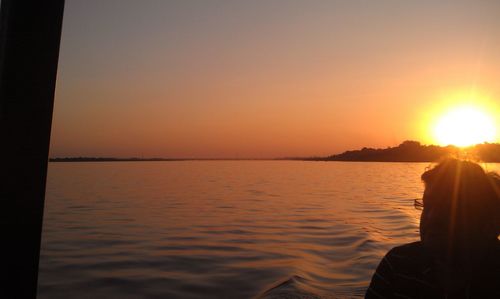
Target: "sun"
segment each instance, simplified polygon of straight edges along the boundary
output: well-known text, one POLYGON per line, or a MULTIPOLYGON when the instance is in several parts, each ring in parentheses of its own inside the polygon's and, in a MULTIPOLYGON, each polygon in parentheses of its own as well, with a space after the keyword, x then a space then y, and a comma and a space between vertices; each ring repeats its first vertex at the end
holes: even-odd
POLYGON ((494 142, 496 133, 495 124, 492 117, 477 107, 471 106, 459 106, 447 111, 437 122, 434 128, 434 135, 438 143, 442 145, 453 145, 463 147, 486 142, 494 142))

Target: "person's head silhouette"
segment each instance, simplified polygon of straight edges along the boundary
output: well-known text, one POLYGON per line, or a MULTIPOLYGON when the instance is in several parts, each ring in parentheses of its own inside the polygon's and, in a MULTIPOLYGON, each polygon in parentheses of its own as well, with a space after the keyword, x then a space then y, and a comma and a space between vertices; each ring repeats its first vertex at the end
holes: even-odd
POLYGON ((423 207, 420 223, 420 233, 421 241, 395 247, 388 252, 379 264, 364 298, 500 298, 500 291, 497 287, 500 276, 500 242, 498 238, 500 231, 500 177, 493 173, 486 173, 480 165, 472 162, 448 158, 442 161, 422 175, 425 188, 422 200, 415 200, 415 207, 423 207))
POLYGON ((427 171, 422 175, 422 179, 425 184, 425 191, 423 197, 423 209, 420 224, 420 233, 423 244, 434 254, 448 262, 463 262, 496 240, 500 232, 500 180, 497 175, 487 173, 476 163, 449 158, 444 160, 435 167, 427 171))

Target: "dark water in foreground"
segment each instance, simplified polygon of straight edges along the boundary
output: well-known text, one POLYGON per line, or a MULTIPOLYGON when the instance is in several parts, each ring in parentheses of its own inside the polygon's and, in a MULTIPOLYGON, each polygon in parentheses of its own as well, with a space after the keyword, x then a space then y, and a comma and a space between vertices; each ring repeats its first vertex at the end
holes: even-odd
MULTIPOLYGON (((423 188, 419 178, 428 163, 367 163, 272 161, 188 161, 181 162, 59 163, 50 163, 49 168, 39 279, 39 298, 250 298, 289 278, 294 287, 328 297, 354 298, 362 297, 375 267, 385 252, 393 246, 418 240, 418 211, 413 209, 413 198, 421 196, 423 188)), ((492 170, 500 168, 497 164, 487 166, 492 170)))

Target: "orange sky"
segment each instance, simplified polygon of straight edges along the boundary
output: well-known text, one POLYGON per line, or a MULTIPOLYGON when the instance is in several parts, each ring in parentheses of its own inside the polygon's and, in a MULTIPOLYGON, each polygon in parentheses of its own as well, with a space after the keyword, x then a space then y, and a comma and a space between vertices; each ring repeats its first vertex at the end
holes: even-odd
POLYGON ((205 158, 224 157, 273 157, 327 155, 365 146, 374 147, 394 146, 407 139, 419 140, 424 143, 432 143, 427 124, 441 108, 464 100, 488 107, 498 124, 500 95, 500 2, 490 1, 415 1, 411 3, 399 1, 108 1, 67 1, 64 21, 51 143, 51 156, 182 157, 205 158))

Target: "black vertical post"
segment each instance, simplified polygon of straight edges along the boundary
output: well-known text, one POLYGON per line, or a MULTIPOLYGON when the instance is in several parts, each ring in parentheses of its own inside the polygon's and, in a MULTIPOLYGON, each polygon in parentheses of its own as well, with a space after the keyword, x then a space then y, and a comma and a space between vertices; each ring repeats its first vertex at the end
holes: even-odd
POLYGON ((37 0, 2 0, 0 18, 0 157, 0 233, 0 298, 35 298, 37 290, 38 266, 44 203, 46 177, 52 113, 62 21, 64 0, 41 1, 37 0))

